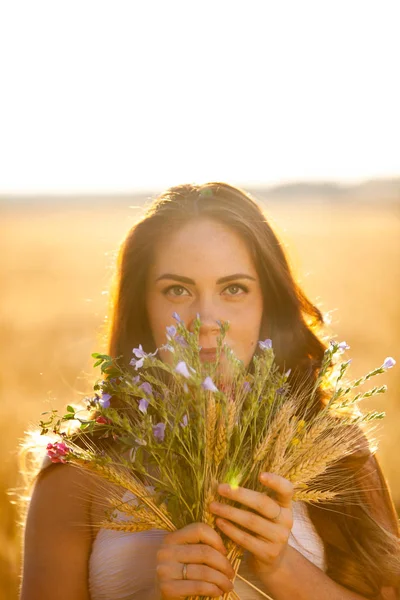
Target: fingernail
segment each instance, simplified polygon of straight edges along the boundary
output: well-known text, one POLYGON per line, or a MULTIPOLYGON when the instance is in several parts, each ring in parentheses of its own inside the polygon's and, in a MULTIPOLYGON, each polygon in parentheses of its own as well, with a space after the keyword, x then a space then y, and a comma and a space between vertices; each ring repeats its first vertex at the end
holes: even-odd
POLYGON ((229 484, 223 483, 218 486, 218 491, 223 494, 225 493, 229 493, 231 491, 231 487, 229 484))
POLYGON ((269 477, 269 473, 265 472, 261 473, 260 477, 264 480, 266 481, 266 479, 267 481, 269 477))
POLYGON ((221 520, 220 518, 216 520, 217 525, 221 528, 224 528, 226 524, 226 523, 222 518, 221 520))

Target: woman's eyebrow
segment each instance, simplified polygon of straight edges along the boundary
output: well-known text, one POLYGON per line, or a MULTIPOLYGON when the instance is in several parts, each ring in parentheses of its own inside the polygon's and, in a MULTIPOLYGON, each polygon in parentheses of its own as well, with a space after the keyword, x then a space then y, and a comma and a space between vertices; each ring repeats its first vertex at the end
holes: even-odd
MULTIPOLYGON (((157 278, 156 281, 158 281, 166 279, 178 281, 184 283, 195 285, 195 281, 193 279, 183 276, 175 274, 169 273, 165 273, 157 278)), ((225 283, 233 280, 242 279, 246 279, 256 281, 256 278, 244 273, 238 273, 223 277, 218 279, 216 283, 219 284, 225 283)))

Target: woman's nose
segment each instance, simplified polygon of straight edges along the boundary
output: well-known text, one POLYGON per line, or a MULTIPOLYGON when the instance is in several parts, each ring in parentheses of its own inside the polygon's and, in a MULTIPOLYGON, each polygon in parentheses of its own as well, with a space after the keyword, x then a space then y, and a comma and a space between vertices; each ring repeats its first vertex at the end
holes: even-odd
POLYGON ((204 343, 204 347, 212 347, 216 345, 216 338, 220 332, 220 328, 218 322, 222 317, 219 304, 215 300, 213 293, 204 293, 199 295, 195 302, 192 304, 191 309, 193 312, 190 319, 190 330, 194 329, 194 323, 197 316, 199 317, 201 324, 199 334, 204 343))
MULTIPOLYGON (((189 331, 194 331, 194 324, 197 316, 199 318, 201 323, 199 332, 200 338, 204 337, 206 335, 215 334, 215 338, 220 332, 219 319, 217 315, 209 313, 204 313, 198 312, 194 314, 190 320, 189 327, 188 326, 189 331)), ((216 343, 216 340, 210 340, 210 342, 216 343)), ((214 344, 210 343, 210 347, 214 344)))

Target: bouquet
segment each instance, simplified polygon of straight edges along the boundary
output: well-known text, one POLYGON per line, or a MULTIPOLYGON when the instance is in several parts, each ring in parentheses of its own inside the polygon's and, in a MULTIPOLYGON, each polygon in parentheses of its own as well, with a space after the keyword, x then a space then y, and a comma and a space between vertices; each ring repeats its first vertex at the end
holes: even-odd
MULTIPOLYGON (((394 366, 395 360, 388 356, 382 365, 359 379, 345 382, 345 375, 351 361, 339 362, 340 357, 349 345, 330 341, 313 386, 292 389, 288 382, 290 371, 282 372, 275 361, 273 342, 269 339, 258 342, 259 350, 254 356, 251 369, 245 368, 224 341, 230 323, 220 323, 216 361, 202 363, 199 354, 200 318, 196 318, 193 332, 188 331, 178 314, 174 313, 175 323, 166 329, 167 343, 161 348, 170 354, 171 361, 161 361, 155 353, 146 353, 141 346, 135 348, 129 368, 120 366, 119 359, 94 352, 95 367, 100 367, 101 377, 94 385, 95 396, 85 399, 86 407, 68 406, 66 414, 60 417, 55 409, 48 414, 47 420, 39 421, 43 436, 51 431, 56 437, 46 448, 52 462, 71 463, 92 472, 122 492, 110 495, 101 527, 133 532, 156 528, 170 532, 194 522, 203 521, 216 528, 213 515, 208 509, 210 502, 217 497, 217 484, 223 482, 265 492, 259 481, 259 474, 265 470, 285 477, 294 484, 294 500, 314 503, 344 500, 349 490, 343 489, 343 478, 335 474, 334 464, 367 442, 371 446, 375 421, 383 417, 384 413, 373 412, 361 413, 357 406, 360 400, 386 391, 386 386, 375 387, 367 392, 357 392, 357 388, 374 376, 394 366), (316 395, 321 387, 325 389, 326 402, 315 411, 316 395), (225 358, 225 370, 220 370, 222 352, 225 358), (332 382, 332 369, 336 374, 336 381, 332 382)), ((222 534, 223 540, 229 551, 228 557, 237 573, 244 551, 222 534)), ((233 591, 224 595, 225 599, 239 597, 233 591)))

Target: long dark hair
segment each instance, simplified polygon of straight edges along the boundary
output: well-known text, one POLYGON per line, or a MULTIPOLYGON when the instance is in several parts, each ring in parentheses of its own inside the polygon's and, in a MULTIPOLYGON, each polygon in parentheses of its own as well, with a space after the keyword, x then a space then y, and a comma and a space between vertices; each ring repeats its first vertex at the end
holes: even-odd
MULTIPOLYGON (((150 328, 145 302, 146 277, 159 241, 189 221, 201 217, 209 217, 235 230, 247 244, 260 278, 264 304, 264 315, 268 315, 268 320, 263 319, 259 339, 271 338, 273 342, 277 364, 286 369, 292 369, 292 383, 308 380, 313 385, 326 348, 317 333, 323 322, 321 311, 308 299, 295 280, 281 243, 269 224, 261 206, 247 193, 226 183, 212 182, 201 185, 184 184, 168 189, 154 200, 141 218, 128 233, 120 249, 111 299, 111 315, 108 333, 108 353, 114 357, 123 356, 123 363, 127 365, 132 356, 132 348, 141 343, 147 352, 155 351, 155 343, 150 328)), ((341 467, 347 479, 358 491, 357 501, 343 507, 322 504, 308 507, 309 515, 324 543, 327 562, 327 574, 340 584, 362 595, 372 598, 385 598, 385 587, 390 597, 395 597, 400 577, 399 532, 398 521, 391 496, 377 459, 367 447, 342 461, 341 467)), ((315 411, 322 407, 324 395, 322 391, 316 397, 315 411)))

